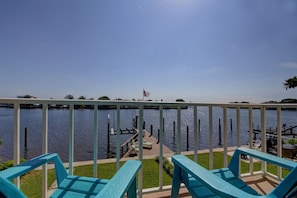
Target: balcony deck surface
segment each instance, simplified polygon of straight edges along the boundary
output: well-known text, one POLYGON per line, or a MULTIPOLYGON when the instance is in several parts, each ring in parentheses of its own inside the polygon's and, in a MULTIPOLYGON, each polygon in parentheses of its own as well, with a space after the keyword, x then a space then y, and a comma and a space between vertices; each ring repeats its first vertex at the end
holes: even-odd
MULTIPOLYGON (((262 175, 252 175, 254 176, 249 176, 242 179, 246 182, 246 183, 254 189, 260 194, 264 195, 267 194, 273 190, 277 184, 275 180, 268 178, 263 178, 262 175)), ((170 198, 171 189, 170 189, 160 192, 144 193, 143 196, 143 198, 170 198)), ((191 198, 191 197, 186 188, 181 188, 179 195, 179 198, 191 198)))

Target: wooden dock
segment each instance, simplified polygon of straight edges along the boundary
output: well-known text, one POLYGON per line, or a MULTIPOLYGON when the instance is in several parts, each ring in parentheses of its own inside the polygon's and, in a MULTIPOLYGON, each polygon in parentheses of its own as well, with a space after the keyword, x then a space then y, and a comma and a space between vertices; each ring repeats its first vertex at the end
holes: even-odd
MULTIPOLYGON (((283 128, 281 131, 282 136, 297 136, 297 132, 294 131, 295 128, 297 128, 297 125, 293 126, 291 126, 287 128, 283 128)), ((277 136, 277 129, 273 130, 270 126, 270 128, 266 130, 266 135, 269 136, 277 136)), ((257 134, 261 134, 261 129, 253 129, 253 133, 256 135, 257 134)))
MULTIPOLYGON (((143 142, 151 142, 152 144, 152 148, 147 148, 143 147, 143 155, 144 159, 145 157, 158 156, 159 154, 160 148, 160 144, 158 144, 158 140, 153 136, 151 136, 149 132, 145 131, 144 130, 143 137, 143 142)), ((171 150, 167 147, 167 146, 163 145, 163 154, 171 154, 175 152, 171 150)), ((131 150, 130 150, 125 154, 124 153, 123 157, 131 157, 131 150)))

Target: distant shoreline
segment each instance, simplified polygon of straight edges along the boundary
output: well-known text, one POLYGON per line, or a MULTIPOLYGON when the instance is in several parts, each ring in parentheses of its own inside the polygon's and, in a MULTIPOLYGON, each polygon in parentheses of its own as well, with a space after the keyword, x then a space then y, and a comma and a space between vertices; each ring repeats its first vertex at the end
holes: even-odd
MULTIPOLYGON (((28 104, 21 104, 20 107, 22 109, 41 109, 42 107, 42 105, 28 104)), ((94 109, 94 105, 74 105, 74 109, 94 109)), ((49 105, 49 109, 69 109, 69 106, 67 105, 49 105)), ((117 109, 117 106, 115 105, 98 105, 98 109, 104 109, 108 110, 111 109, 117 109)), ((127 106, 121 106, 121 109, 139 109, 139 107, 137 106, 125 105, 127 106)), ((0 108, 12 108, 14 107, 13 104, 0 104, 0 108)), ((158 110, 159 108, 159 106, 144 106, 144 109, 154 109, 158 110)), ((177 106, 164 106, 163 109, 177 109, 177 106)), ((182 106, 181 109, 187 109, 188 107, 186 106, 182 106)))

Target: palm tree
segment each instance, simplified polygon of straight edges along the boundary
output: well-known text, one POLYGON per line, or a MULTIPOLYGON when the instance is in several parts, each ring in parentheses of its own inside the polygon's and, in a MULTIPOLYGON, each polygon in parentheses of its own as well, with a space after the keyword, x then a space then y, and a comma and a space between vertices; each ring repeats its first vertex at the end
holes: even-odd
POLYGON ((295 76, 293 77, 288 79, 283 83, 286 90, 288 89, 297 87, 297 77, 295 76))

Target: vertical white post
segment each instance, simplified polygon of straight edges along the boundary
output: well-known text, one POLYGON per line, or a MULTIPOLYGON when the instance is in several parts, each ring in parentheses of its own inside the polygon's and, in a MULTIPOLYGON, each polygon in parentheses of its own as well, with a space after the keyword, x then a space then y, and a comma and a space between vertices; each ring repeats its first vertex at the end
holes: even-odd
POLYGON ((177 136, 178 144, 177 153, 180 154, 181 152, 181 109, 180 104, 177 108, 177 136))
POLYGON ((74 152, 74 105, 72 104, 70 104, 69 109, 70 115, 69 113, 70 118, 69 123, 70 127, 69 125, 69 174, 72 175, 73 175, 73 162, 74 158, 73 160, 74 152))
MULTIPOLYGON (((143 122, 144 118, 143 109, 143 105, 140 105, 139 108, 139 125, 138 123, 139 129, 138 128, 139 132, 138 138, 139 142, 139 153, 138 151, 139 157, 139 159, 142 163, 143 161, 143 129, 143 122)), ((139 171, 138 189, 139 197, 140 198, 142 198, 142 194, 143 178, 143 171, 142 167, 139 171)))
MULTIPOLYGON (((18 165, 20 162, 20 104, 14 104, 14 165, 18 165)), ((20 177, 17 177, 14 181, 16 186, 19 188, 20 186, 20 177)))
MULTIPOLYGON (((253 135, 254 135, 253 131, 254 133, 253 128, 253 111, 252 107, 249 107, 249 133, 250 131, 249 136, 249 144, 251 149, 253 145, 253 135)), ((253 160, 254 159, 250 158, 249 168, 249 172, 252 173, 253 173, 253 160)))
POLYGON ((163 121, 163 106, 159 106, 159 111, 160 115, 159 120, 160 125, 159 134, 159 144, 160 148, 159 159, 159 189, 161 190, 163 187, 163 162, 164 164, 163 159, 163 128, 164 130, 163 121))
MULTIPOLYGON (((43 123, 43 137, 42 152, 43 154, 48 153, 48 104, 44 103, 46 104, 42 104, 43 123)), ((48 184, 47 179, 48 181, 47 172, 47 164, 44 164, 42 167, 42 196, 43 198, 47 198, 48 197, 47 192, 47 186, 48 184)))
POLYGON ((97 177, 97 164, 98 148, 98 105, 96 104, 94 104, 94 135, 93 133, 94 138, 93 147, 94 145, 93 151, 94 149, 93 158, 94 162, 93 163, 93 177, 97 177))
POLYGON ((228 165, 228 154, 227 156, 228 148, 228 130, 227 123, 228 125, 227 112, 227 107, 225 106, 223 107, 223 111, 224 127, 224 167, 227 167, 228 165))
POLYGON ((198 119, 197 112, 197 107, 195 104, 194 109, 194 113, 193 111, 194 115, 194 161, 197 162, 198 162, 198 139, 197 120, 198 119))
MULTIPOLYGON (((240 142, 241 132, 240 117, 240 107, 237 107, 236 113, 237 117, 236 119, 237 121, 237 147, 240 147, 241 143, 240 144, 241 140, 240 142)), ((239 173, 241 173, 241 165, 239 165, 239 173)))
POLYGON ((241 138, 241 129, 240 114, 240 107, 237 107, 237 147, 240 147, 241 143, 240 136, 241 138))
POLYGON ((213 115, 212 106, 209 106, 209 169, 212 170, 213 168, 213 115))
POLYGON ((120 141, 120 106, 118 103, 117 108, 117 122, 116 137, 116 159, 117 157, 116 164, 116 169, 118 170, 120 167, 120 148, 121 150, 120 146, 121 148, 120 141))
MULTIPOLYGON (((280 158, 282 155, 282 124, 281 111, 281 107, 277 107, 277 127, 278 125, 277 130, 277 154, 280 158)), ((279 166, 278 168, 278 177, 281 181, 282 177, 282 170, 279 166)))
MULTIPOLYGON (((262 151, 266 153, 267 149, 266 140, 267 139, 266 136, 266 109, 263 105, 261 108, 261 137, 262 143, 261 145, 262 151)), ((266 162, 262 162, 262 171, 264 172, 264 176, 266 174, 267 166, 266 167, 267 163, 266 162)))

